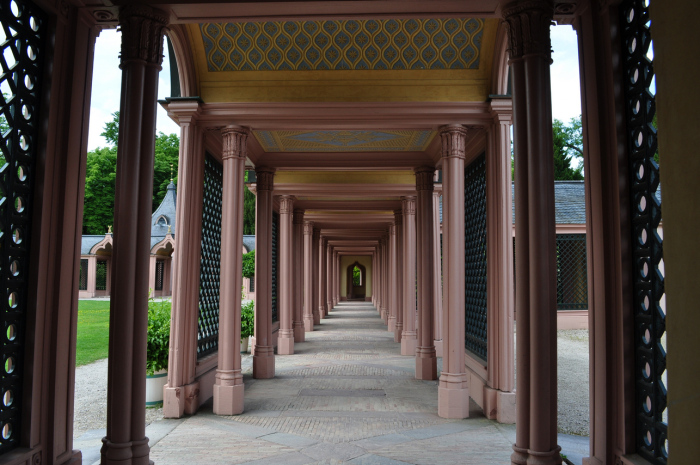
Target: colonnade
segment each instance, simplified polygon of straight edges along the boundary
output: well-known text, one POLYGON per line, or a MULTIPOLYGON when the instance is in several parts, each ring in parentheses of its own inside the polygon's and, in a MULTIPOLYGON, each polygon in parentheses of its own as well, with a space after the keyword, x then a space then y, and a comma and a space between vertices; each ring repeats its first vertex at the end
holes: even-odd
MULTIPOLYGON (((465 353, 464 165, 485 146, 488 161, 509 158, 502 116, 510 110, 491 107, 495 122, 478 127, 454 124, 440 127, 443 208, 442 239, 442 300, 438 278, 435 197, 430 195, 433 167, 416 167, 416 195, 402 198, 402 206, 379 239, 373 258, 375 292, 373 298, 382 319, 401 345, 401 355, 416 357, 416 378, 436 379, 436 338, 441 342, 443 366, 438 389, 438 415, 447 418, 468 418, 470 395, 484 410, 487 417, 507 420, 514 409, 512 344, 512 308, 508 302, 489 303, 489 328, 499 335, 488 342, 501 350, 482 362, 465 353), (493 318, 500 313, 506 322, 493 318)), ((544 0, 506 6, 503 14, 509 26, 517 171, 516 249, 518 256, 517 306, 518 316, 518 428, 512 463, 555 463, 559 448, 556 444, 556 307, 554 299, 554 219, 551 137, 549 94, 549 25, 552 5, 544 0)), ((145 10, 132 11, 127 6, 121 19, 123 35, 122 65, 124 77, 119 155, 135 159, 119 166, 115 215, 114 292, 111 323, 107 436, 104 440, 103 463, 147 462, 148 448, 143 419, 145 368, 145 319, 136 309, 145 308, 147 278, 138 270, 147 270, 150 212, 137 201, 151 194, 153 159, 145 154, 153 149, 157 76, 163 45, 133 58, 140 45, 161 41, 167 21, 164 16, 145 10), (115 389, 125 380, 130 389, 115 389)), ((244 402, 239 345, 240 337, 241 239, 243 174, 249 130, 230 125, 219 129, 223 165, 221 275, 218 352, 202 359, 197 358, 197 249, 197 221, 177 221, 181 247, 176 259, 173 304, 173 334, 164 415, 173 418, 192 411, 213 395, 215 414, 229 415, 243 412, 244 402)), ((280 356, 294 353, 294 345, 338 304, 340 297, 340 256, 323 233, 294 208, 294 197, 280 197, 279 330, 274 339, 272 319, 272 224, 276 201, 274 194, 275 168, 256 166, 256 304, 253 367, 254 378, 275 377, 275 344, 280 356)), ((204 149, 201 127, 197 127, 198 102, 187 99, 169 104, 169 110, 182 126, 179 215, 198 219, 202 188, 200 170, 204 149)), ((503 175, 490 178, 490 199, 510 198, 510 184, 503 175)), ((488 274, 495 287, 513 277, 506 251, 503 269, 488 274)), ((501 222, 488 232, 502 251, 510 225, 501 222)))

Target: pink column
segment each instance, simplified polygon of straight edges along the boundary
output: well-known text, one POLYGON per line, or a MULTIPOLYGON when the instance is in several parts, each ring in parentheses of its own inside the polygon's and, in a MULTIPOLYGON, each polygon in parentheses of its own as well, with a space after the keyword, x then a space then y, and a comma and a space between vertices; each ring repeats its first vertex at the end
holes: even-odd
POLYGON ((339 300, 339 264, 338 253, 334 249, 333 254, 333 302, 334 308, 338 304, 339 300))
POLYGON ((516 174, 515 184, 516 208, 516 253, 517 375, 517 398, 516 441, 512 458, 513 464, 537 463, 544 465, 560 463, 557 430, 556 276, 553 162, 550 73, 551 51, 549 29, 553 14, 552 0, 540 0, 526 3, 512 2, 504 6, 503 15, 508 25, 510 62, 513 80, 514 142, 516 174))
POLYGON ((240 128, 227 128, 222 130, 223 150, 222 156, 223 160, 222 224, 221 247, 221 274, 219 324, 218 362, 213 389, 213 412, 219 415, 231 415, 243 413, 244 404, 244 388, 241 370, 240 343, 241 298, 240 293, 242 282, 243 180, 245 171, 246 148, 248 131, 240 128))
POLYGON ((385 273, 383 264, 384 246, 384 238, 380 238, 377 253, 377 267, 375 273, 377 281, 375 291, 377 295, 377 301, 376 306, 385 325, 387 322, 387 316, 384 307, 384 296, 383 277, 385 273))
POLYGON ((119 10, 119 21, 122 32, 121 62, 122 78, 118 156, 115 203, 112 266, 113 283, 110 310, 107 413, 107 428, 101 451, 101 464, 149 465, 148 439, 145 434, 146 337, 147 327, 148 278, 151 225, 151 204, 153 181, 157 89, 163 54, 163 37, 168 21, 166 14, 146 6, 126 5, 119 10))
POLYGON ((280 216, 279 291, 280 326, 278 338, 278 354, 283 355, 290 355, 294 353, 293 313, 294 300, 293 291, 293 253, 292 246, 293 240, 292 236, 293 228, 293 197, 284 195, 280 197, 280 206, 279 210, 280 216))
MULTIPOLYGON (((326 316, 319 311, 319 303, 318 299, 321 286, 320 279, 321 281, 321 270, 318 266, 314 266, 313 287, 311 294, 311 310, 314 316, 314 324, 321 325, 321 319, 326 316)), ((311 247, 313 251, 313 263, 318 264, 322 260, 321 255, 321 230, 317 228, 314 228, 313 240, 311 243, 311 247)))
POLYGON ((403 209, 403 219, 404 223, 403 234, 404 243, 403 250, 404 260, 402 268, 398 268, 400 271, 403 267, 403 307, 397 311, 403 312, 404 323, 403 324, 403 333, 401 339, 401 354, 408 356, 415 356, 417 347, 416 314, 416 208, 415 197, 406 197, 402 199, 403 209))
POLYGON ((325 259, 326 265, 324 271, 322 275, 323 284, 325 288, 326 302, 326 312, 328 313, 332 310, 333 306, 332 287, 332 258, 331 249, 329 245, 328 247, 327 239, 323 238, 323 248, 325 259))
POLYGON ((292 292, 294 297, 293 320, 293 330, 295 342, 305 342, 305 334, 303 317, 304 271, 304 255, 303 226, 304 210, 299 209, 295 209, 293 213, 293 232, 292 236, 293 246, 293 285, 292 292))
POLYGON ((95 297, 96 293, 96 278, 97 256, 95 255, 88 258, 88 274, 87 291, 90 295, 90 297, 95 297))
POLYGON ((405 275, 404 262, 405 251, 404 234, 404 221, 403 210, 395 210, 394 217, 396 233, 396 248, 397 252, 395 269, 397 274, 396 285, 396 320, 394 330, 394 342, 401 343, 403 334, 405 314, 404 309, 404 279, 405 275))
POLYGON ((416 217, 417 227, 416 231, 417 255, 417 283, 419 324, 417 330, 418 347, 416 351, 416 379, 429 380, 437 379, 437 361, 434 343, 434 303, 435 285, 433 269, 435 264, 433 259, 434 247, 433 177, 435 170, 432 166, 415 169, 416 175, 417 198, 416 205, 416 217))
POLYGON ((434 290, 433 299, 434 321, 434 336, 436 353, 437 357, 443 357, 443 351, 442 329, 443 313, 442 271, 442 252, 440 244, 441 243, 440 210, 439 211, 440 192, 434 190, 433 195, 433 210, 434 214, 433 221, 433 274, 434 290))
POLYGON ((313 309, 314 324, 320 324, 321 317, 327 314, 328 305, 327 302, 327 281, 326 277, 327 259, 325 249, 326 239, 320 235, 320 230, 315 228, 314 235, 314 240, 315 262, 318 265, 315 267, 316 303, 313 309))
POLYGON ((510 99, 493 99, 491 103, 494 124, 488 135, 487 144, 486 164, 487 174, 487 252, 487 294, 488 318, 487 322, 488 338, 488 384, 484 391, 484 413, 490 418, 503 423, 515 423, 514 316, 513 312, 514 304, 511 172, 510 151, 510 128, 512 109, 510 99))
POLYGON ((443 185, 443 297, 443 366, 438 389, 438 415, 444 418, 467 418, 469 414, 469 393, 465 368, 465 310, 464 229, 465 225, 464 208, 464 180, 466 128, 460 125, 441 126, 443 185))
POLYGON ((388 286, 390 274, 389 257, 390 234, 386 233, 382 240, 382 273, 381 278, 382 300, 382 312, 384 321, 388 330, 390 312, 389 314, 389 291, 388 286))
POLYGON ((274 169, 259 167, 256 171, 257 184, 256 207, 256 226, 255 283, 256 297, 255 320, 255 343, 253 355, 253 377, 257 379, 265 379, 274 377, 275 370, 274 349, 272 342, 272 302, 271 298, 272 286, 272 222, 273 202, 272 195, 274 180, 274 169))
POLYGON ((397 260, 396 227, 393 223, 389 227, 388 253, 387 294, 388 332, 395 332, 397 313, 396 305, 397 295, 396 291, 397 269, 396 264, 397 260))
POLYGON ((314 330, 313 293, 313 259, 314 255, 313 250, 313 234, 314 230, 313 223, 309 221, 305 221, 303 227, 304 253, 304 313, 303 318, 304 330, 310 332, 314 330))

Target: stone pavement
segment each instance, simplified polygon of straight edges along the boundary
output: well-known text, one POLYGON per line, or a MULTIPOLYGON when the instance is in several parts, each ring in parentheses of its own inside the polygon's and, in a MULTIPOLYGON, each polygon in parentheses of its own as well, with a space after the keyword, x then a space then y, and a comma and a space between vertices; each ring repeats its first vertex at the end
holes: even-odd
MULTIPOLYGON (((294 356, 276 356, 276 378, 269 380, 252 380, 251 357, 244 357, 245 412, 239 416, 224 417, 213 415, 210 401, 195 415, 177 420, 163 420, 152 423, 147 429, 151 447, 151 459, 158 465, 223 464, 288 465, 319 464, 391 465, 414 464, 436 465, 443 464, 509 464, 515 433, 515 425, 502 425, 484 418, 473 401, 469 420, 448 420, 437 417, 437 382, 414 380, 414 357, 400 356, 400 345, 393 342, 393 334, 387 331, 374 307, 368 303, 344 303, 339 304, 311 333, 306 333, 306 342, 296 343, 294 356)), ((82 447, 78 440, 75 447, 83 450, 85 464, 99 459, 98 451, 82 447)), ((569 449, 585 443, 586 453, 588 437, 580 444, 573 438, 569 449)))
POLYGON ((249 360, 245 365, 245 413, 239 416, 221 417, 212 414, 210 405, 206 405, 196 414, 180 422, 151 449, 151 459, 157 464, 171 465, 200 463, 215 464, 355 464, 359 465, 440 464, 510 464, 512 427, 503 427, 479 414, 474 404, 471 419, 459 421, 441 419, 437 415, 437 382, 414 380, 414 358, 401 356, 399 349, 371 303, 344 303, 338 305, 306 339, 305 343, 296 343, 294 356, 276 356, 276 378, 269 380, 253 380, 249 360))

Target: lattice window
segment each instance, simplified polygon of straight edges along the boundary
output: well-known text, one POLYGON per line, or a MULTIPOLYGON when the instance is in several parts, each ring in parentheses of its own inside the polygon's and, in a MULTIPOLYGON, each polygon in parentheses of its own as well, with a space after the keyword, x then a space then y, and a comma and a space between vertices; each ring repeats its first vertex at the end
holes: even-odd
POLYGON ((222 205, 223 173, 222 165, 215 160, 211 155, 207 154, 205 158, 205 166, 201 244, 200 283, 197 354, 199 359, 218 350, 219 317, 221 226, 222 205))
POLYGON ((107 276, 108 270, 107 261, 98 260, 96 264, 96 290, 101 291, 107 291, 107 276))
POLYGON ((661 207, 656 129, 654 125, 655 107, 655 86, 653 62, 653 46, 650 33, 649 0, 624 0, 621 5, 622 41, 625 98, 627 118, 627 136, 630 171, 630 189, 633 241, 635 344, 636 359, 634 376, 636 383, 636 442, 638 454, 656 464, 666 464, 668 455, 668 439, 666 359, 666 344, 663 245, 661 224, 661 207))
POLYGON ((161 260, 156 261, 155 276, 155 290, 160 291, 164 290, 163 289, 164 273, 165 263, 161 260))
POLYGON ((34 169, 40 133, 39 115, 40 111, 40 81, 43 63, 46 19, 42 11, 26 0, 0 0, 0 48, 0 64, 2 71, 0 78, 0 204, 0 273, 6 289, 0 316, 3 332, 1 349, 3 366, 0 372, 0 455, 20 444, 25 321, 27 313, 28 273, 31 238, 31 219, 33 211, 34 169))
POLYGON ((279 320, 278 307, 278 282, 279 244, 279 225, 280 217, 277 212, 273 212, 272 235, 272 284, 271 288, 272 300, 272 321, 274 322, 279 320))
POLYGON ((485 361, 487 357, 487 242, 486 219, 486 156, 482 154, 465 169, 465 348, 485 361))
POLYGON ((250 277, 252 278, 249 278, 249 292, 252 293, 255 291, 255 281, 254 277, 250 277))
POLYGON ((557 310, 588 310, 588 292, 587 271, 586 234, 558 234, 556 238, 557 256, 557 310))
POLYGON ((80 259, 79 278, 79 290, 87 290, 88 278, 88 259, 80 259))

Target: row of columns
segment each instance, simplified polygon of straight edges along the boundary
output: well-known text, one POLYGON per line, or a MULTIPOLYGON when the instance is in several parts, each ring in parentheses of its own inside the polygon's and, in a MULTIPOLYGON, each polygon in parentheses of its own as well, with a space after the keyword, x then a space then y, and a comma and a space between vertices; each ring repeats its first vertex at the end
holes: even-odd
MULTIPOLYGON (((556 436, 556 331, 554 217, 549 66, 552 59, 548 33, 553 11, 552 1, 534 0, 525 4, 516 1, 502 8, 509 30, 515 128, 516 191, 518 199, 516 219, 518 346, 518 407, 516 437, 512 463, 558 464, 556 436)), ((139 200, 151 197, 153 162, 153 141, 158 75, 162 58, 162 40, 168 17, 146 7, 125 6, 120 13, 123 41, 121 63, 123 74, 118 172, 117 176, 113 270, 115 292, 111 304, 107 423, 101 462, 147 464, 149 450, 144 428, 146 325, 147 282, 150 211, 139 200)), ((469 395, 464 346, 464 178, 466 127, 454 125, 441 128, 443 184, 443 370, 439 381, 438 414, 449 419, 468 417, 469 395)), ((247 130, 232 126, 222 130, 224 191, 222 206, 222 254, 221 267, 222 285, 218 355, 213 395, 215 412, 223 415, 243 412, 243 388, 238 347, 240 319, 242 188, 247 130)), ((414 347, 417 374, 431 380, 435 349, 430 337, 429 315, 435 316, 428 287, 434 285, 435 266, 430 267, 430 247, 420 247, 418 294, 419 347, 415 327, 415 202, 406 198, 400 221, 391 225, 376 254, 379 271, 377 303, 381 314, 395 335, 398 327, 403 351, 414 347), (403 270, 398 270, 399 244, 403 253, 403 270)), ((274 169, 257 168, 256 310, 253 377, 272 378, 275 370, 271 315, 271 254, 274 169)), ((339 256, 324 240, 312 233, 311 248, 318 250, 318 263, 327 267, 311 280, 311 304, 314 321, 324 316, 339 300, 339 256), (314 283, 319 283, 317 306, 314 301, 314 283)), ((192 364, 174 355, 173 373, 168 378, 166 405, 181 411, 198 404, 192 364)), ((191 177, 180 168, 180 180, 195 193, 186 201, 196 202, 198 154, 203 146, 199 129, 184 127, 184 146, 194 153, 191 177)), ((298 300, 280 298, 285 315, 280 330, 280 346, 293 350, 295 314, 289 306, 298 300)), ((173 339, 189 349, 197 344, 179 319, 193 318, 195 311, 184 309, 174 317, 173 339)), ((195 293, 185 275, 187 268, 177 264, 175 303, 194 299, 195 293)), ((291 254, 293 221, 292 199, 283 199, 285 219, 280 223, 286 234, 280 245, 291 254)), ((434 213, 422 185, 419 191, 420 235, 429 234, 426 217, 434 213)), ((282 273, 281 296, 288 296, 292 283, 292 261, 288 257, 279 265, 290 273, 282 273)), ((177 232, 187 238, 187 221, 179 221, 177 232)), ((183 264, 193 256, 178 252, 183 264)), ((177 214, 193 207, 187 204, 177 214)))

